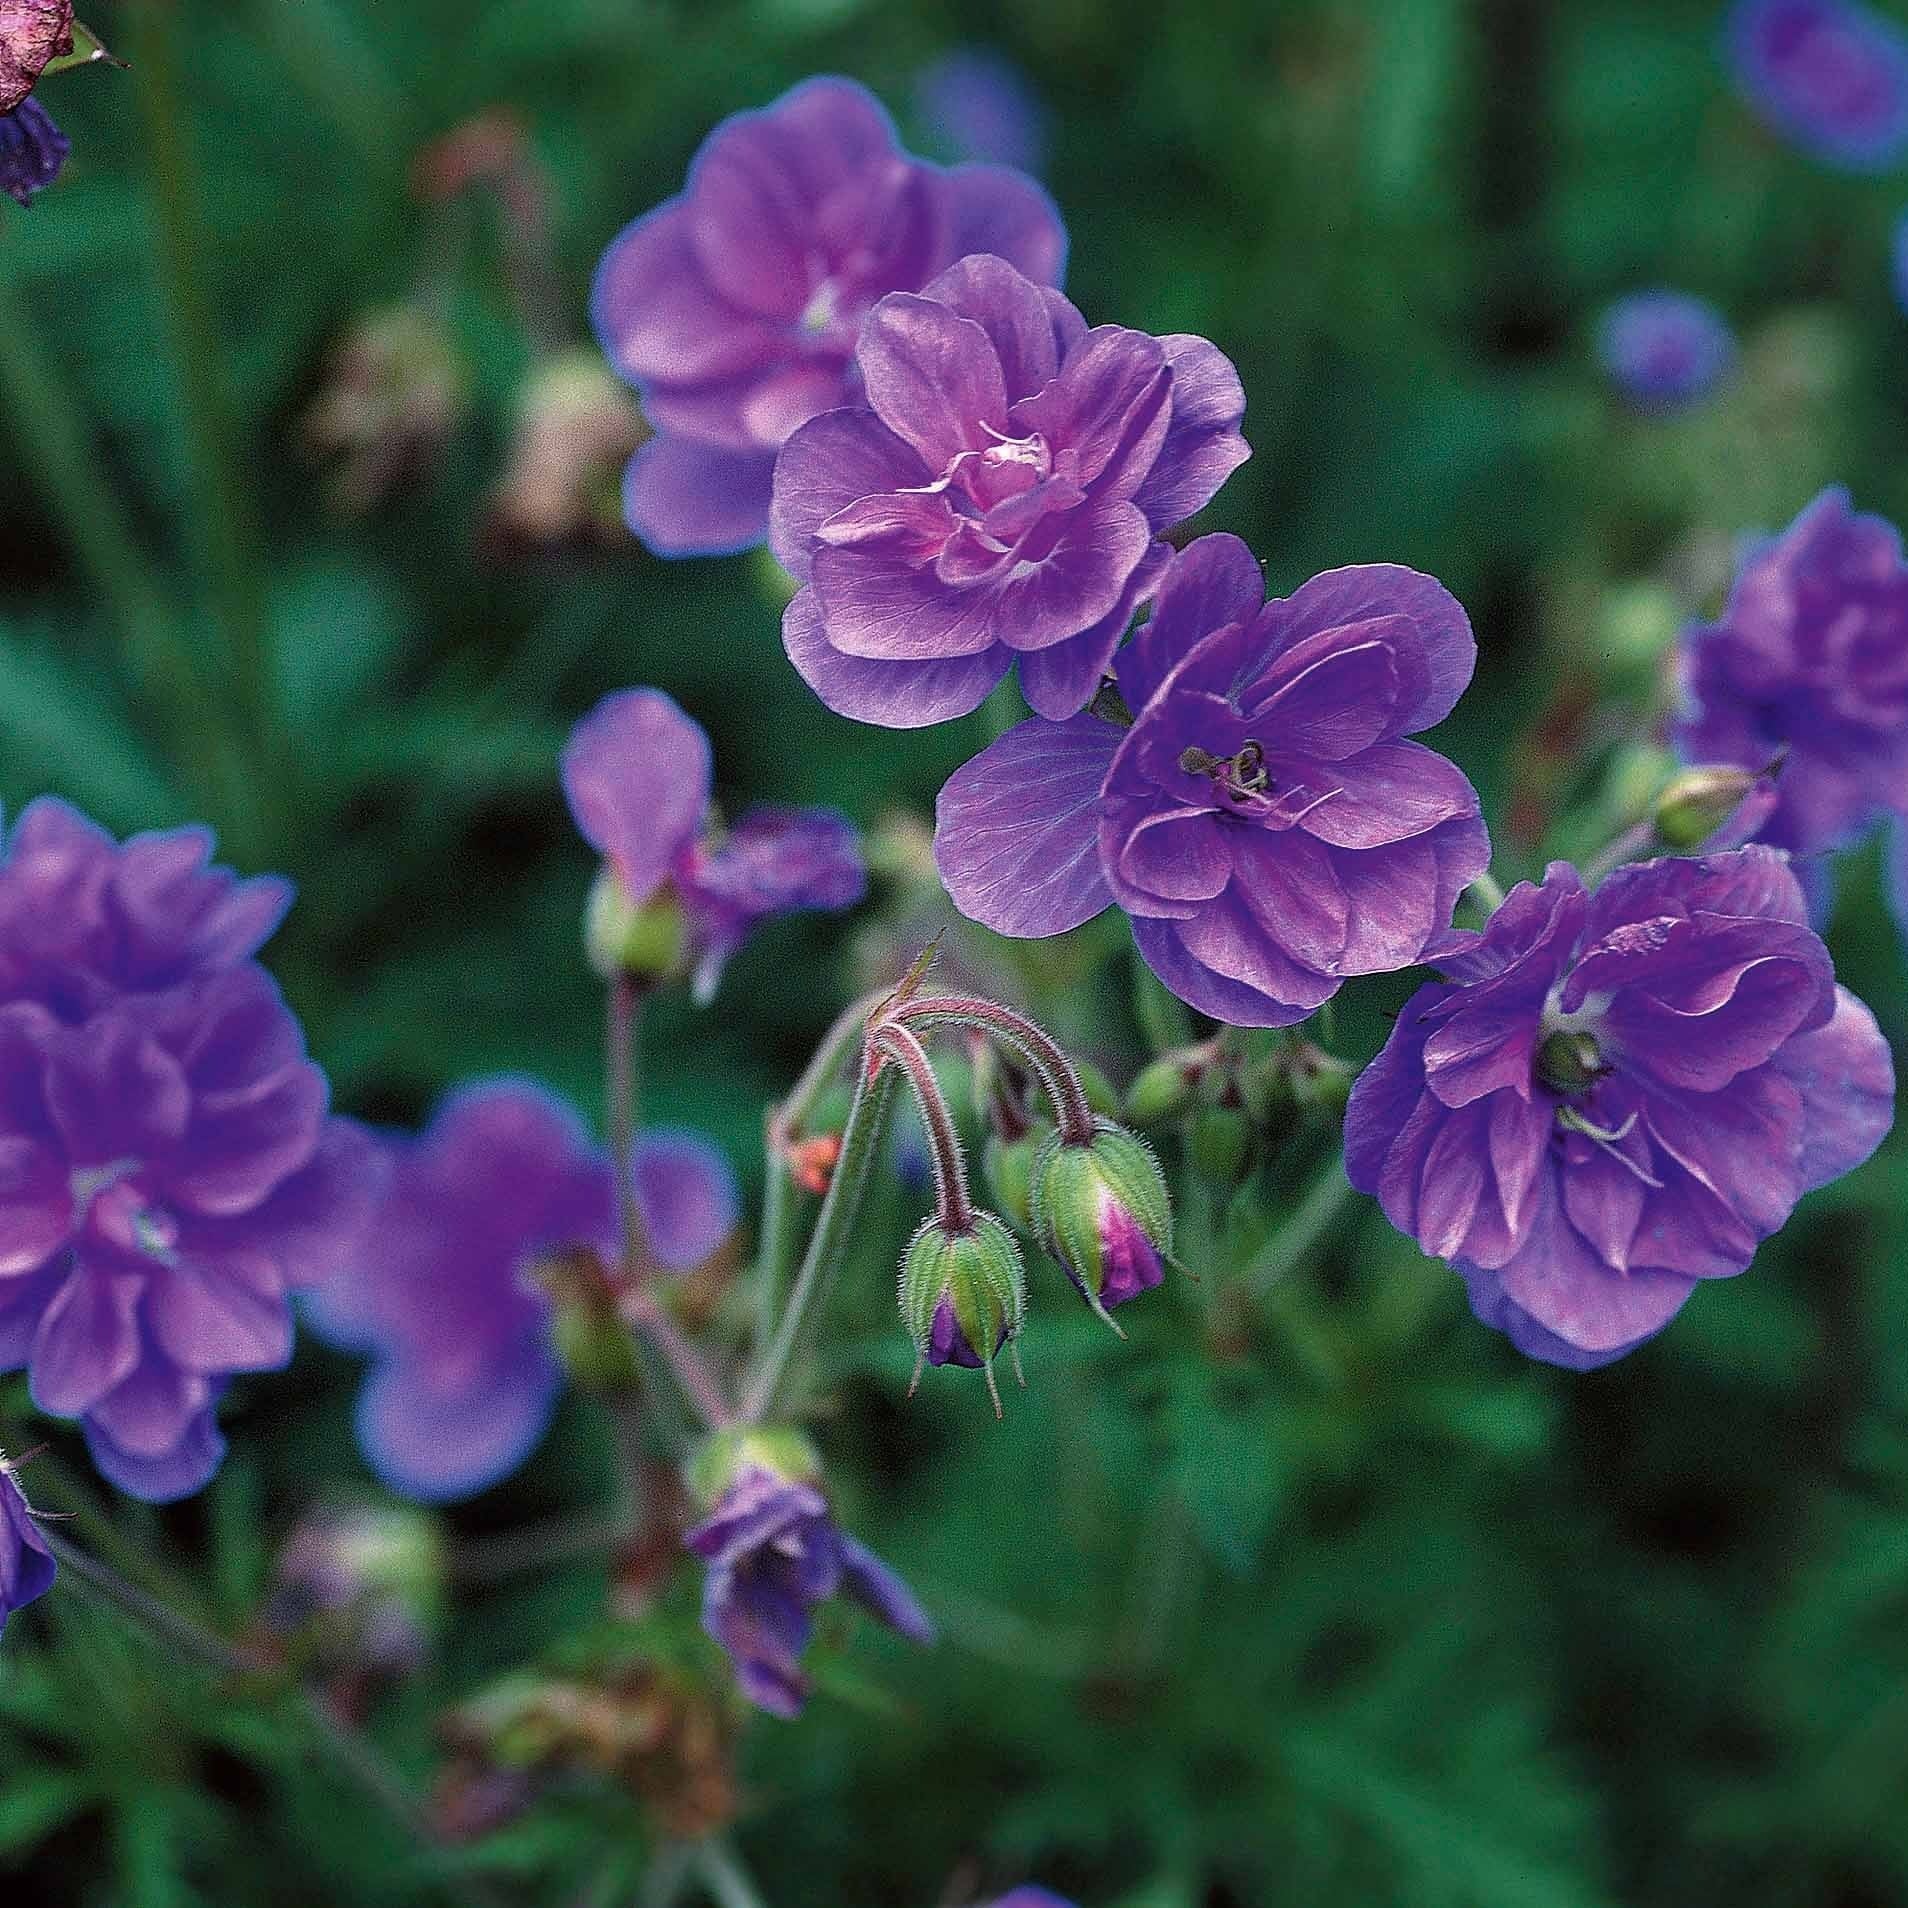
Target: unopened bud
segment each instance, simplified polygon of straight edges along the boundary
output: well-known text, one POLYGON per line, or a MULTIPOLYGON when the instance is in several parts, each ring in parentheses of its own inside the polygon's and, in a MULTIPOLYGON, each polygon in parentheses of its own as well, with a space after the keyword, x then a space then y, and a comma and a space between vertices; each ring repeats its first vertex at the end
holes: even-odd
POLYGON ((955 1233, 932 1216, 919 1227, 902 1256, 898 1287, 901 1315, 917 1350, 916 1382, 924 1364, 986 1368, 997 1416, 1001 1407, 991 1372, 993 1358, 1018 1335, 1026 1313, 1024 1266, 1019 1246, 1007 1224, 991 1213, 974 1212, 965 1231, 955 1233))
POLYGON ((1164 1124, 1181 1117, 1192 1103, 1195 1088, 1196 1072, 1181 1055, 1169 1054, 1148 1064, 1132 1081, 1125 1100, 1125 1117, 1141 1126, 1150 1127, 1164 1124))
POLYGON ((1114 1121, 1120 1117, 1121 1107, 1120 1097, 1103 1071, 1089 1060, 1074 1057, 1073 1065, 1092 1110, 1103 1119, 1114 1121))
POLYGON ((593 884, 586 908, 584 942, 590 965, 605 981, 624 976, 648 984, 659 984, 678 977, 685 969, 688 943, 687 925, 682 906, 673 889, 666 884, 641 904, 634 903, 612 868, 605 864, 593 884))
POLYGON ((1163 1255, 1170 1255, 1172 1234, 1171 1199, 1155 1155, 1144 1140, 1107 1120, 1100 1120, 1091 1140, 1068 1142, 1056 1133, 1035 1168, 1032 1202, 1034 1232, 1046 1251, 1060 1264, 1097 1313, 1105 1316, 1110 1308, 1163 1280, 1163 1255))
POLYGON ((594 351, 573 351, 535 368, 519 399, 515 438, 504 478, 492 501, 486 531, 494 544, 543 549, 627 541, 620 505, 620 475, 646 434, 641 416, 628 392, 594 351))
POLYGON ((1658 842, 1675 853, 1698 851, 1727 827, 1731 839, 1724 845, 1735 846, 1749 839, 1775 805, 1777 798, 1773 778, 1736 766, 1704 765, 1686 769, 1671 780, 1656 801, 1652 819, 1658 842))

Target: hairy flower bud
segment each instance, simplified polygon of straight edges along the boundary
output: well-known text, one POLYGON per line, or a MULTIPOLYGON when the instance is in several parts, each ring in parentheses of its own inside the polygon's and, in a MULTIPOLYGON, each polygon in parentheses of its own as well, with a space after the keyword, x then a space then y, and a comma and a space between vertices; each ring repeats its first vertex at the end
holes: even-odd
POLYGON ((990 1370, 995 1355, 1015 1338, 1024 1320, 1026 1303, 1023 1257, 1010 1228, 994 1214, 976 1211, 966 1232, 952 1232, 934 1216, 923 1222, 902 1256, 898 1290, 901 1314, 917 1349, 916 1383, 923 1365, 955 1364, 970 1368, 986 1368, 997 1414, 1000 1406, 990 1370))
POLYGON ((1134 1079, 1129 1087, 1124 1104, 1125 1117, 1143 1127, 1163 1125, 1182 1116, 1192 1103, 1197 1077, 1197 1068, 1189 1063, 1182 1053, 1171 1053, 1152 1061, 1134 1079))
POLYGON ((1144 1140, 1107 1120, 1100 1120, 1091 1141, 1068 1143, 1056 1134, 1035 1168, 1032 1202, 1034 1232, 1045 1250, 1063 1267, 1095 1311, 1105 1318, 1108 1309, 1161 1282, 1164 1256, 1171 1251, 1172 1217, 1169 1193, 1155 1154, 1144 1140))

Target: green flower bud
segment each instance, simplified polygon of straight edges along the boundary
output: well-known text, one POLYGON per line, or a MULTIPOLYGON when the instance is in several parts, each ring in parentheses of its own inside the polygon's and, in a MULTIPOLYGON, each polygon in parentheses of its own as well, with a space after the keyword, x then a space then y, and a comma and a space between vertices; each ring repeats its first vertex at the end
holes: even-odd
MULTIPOLYGON (((1653 824, 1658 841, 1673 852, 1684 853, 1698 849, 1736 816, 1746 801, 1755 796, 1765 778, 1740 767, 1715 765, 1691 767, 1678 775, 1664 788, 1654 807, 1653 824)), ((1773 784, 1767 784, 1769 792, 1765 808, 1774 806, 1773 784)))
POLYGON ((1110 1308, 1162 1282, 1164 1257, 1171 1251, 1172 1215, 1168 1189, 1153 1150, 1139 1137, 1103 1118, 1089 1141, 1069 1142, 1056 1132, 1035 1166, 1032 1201, 1033 1231, 1045 1250, 1059 1263, 1096 1312, 1105 1318, 1110 1308))
POLYGON ((793 1427, 776 1425, 735 1426, 712 1434, 692 1453, 685 1468, 685 1479, 696 1502, 705 1510, 713 1509, 733 1483, 747 1470, 762 1469, 789 1483, 817 1484, 823 1475, 819 1453, 804 1434, 793 1427))
POLYGON ((1170 1053, 1148 1064, 1131 1083, 1125 1100, 1125 1116, 1140 1126, 1155 1126, 1167 1123, 1183 1115, 1192 1102, 1194 1091, 1194 1076, 1183 1058, 1170 1053))
POLYGON ((662 983, 681 975, 686 963, 687 932, 682 907, 674 892, 667 885, 640 906, 633 903, 610 867, 602 867, 590 892, 585 914, 584 945, 591 967, 605 981, 624 976, 648 983, 662 983))
POLYGON ((1073 1064, 1089 1104, 1095 1113, 1107 1120, 1117 1120, 1121 1110, 1120 1097, 1105 1074, 1093 1062, 1075 1057, 1073 1064))
POLYGON ((1250 1154, 1252 1136, 1250 1119, 1243 1111, 1226 1107, 1203 1107, 1194 1116, 1188 1134, 1189 1157, 1197 1174, 1211 1185, 1230 1188, 1244 1177, 1250 1154))
POLYGON ((898 1287, 901 1315, 917 1350, 916 1383, 925 1364, 986 1368, 997 1416, 1001 1407, 990 1369, 995 1356, 1018 1335, 1027 1309, 1021 1249, 1007 1225, 991 1213, 975 1212, 966 1232, 953 1233, 932 1215, 919 1227, 902 1256, 898 1287))

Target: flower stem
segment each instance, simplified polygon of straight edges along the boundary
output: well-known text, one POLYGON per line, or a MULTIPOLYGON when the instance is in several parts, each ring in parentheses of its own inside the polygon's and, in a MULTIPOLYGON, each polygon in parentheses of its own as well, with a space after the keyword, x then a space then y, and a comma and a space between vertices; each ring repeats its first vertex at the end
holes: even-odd
POLYGON ((635 1279, 643 1246, 641 1219, 636 1204, 632 1170, 637 1113, 637 1052, 641 999, 634 980, 620 973, 608 983, 606 998, 605 1059, 605 1113, 615 1184, 619 1230, 620 1267, 626 1279, 635 1279))
POLYGON ((222 375, 227 353, 214 321, 205 273, 206 226, 191 158, 178 37, 179 7, 150 0, 129 12, 131 49, 149 151, 159 285, 169 316, 181 394, 193 528, 221 621, 241 723, 261 788, 282 787, 289 754, 278 747, 269 614, 258 524, 249 490, 241 475, 229 400, 222 375))
POLYGON ((1241 1271, 1242 1282, 1257 1295, 1263 1296, 1284 1278, 1312 1251, 1354 1191, 1346 1175, 1343 1150, 1335 1150, 1318 1172, 1283 1224, 1241 1271))
POLYGON ((621 1306, 623 1318, 660 1353, 682 1392, 711 1431, 723 1428, 733 1421, 734 1413, 719 1377, 662 1304, 646 1292, 635 1288, 624 1295, 621 1306))
POLYGON ((1476 905, 1487 920, 1502 906, 1505 898, 1504 890, 1491 873, 1487 870, 1478 875, 1465 891, 1466 897, 1476 905))
POLYGON ((741 1416, 744 1422, 757 1423, 783 1407, 795 1358, 813 1330, 858 1221, 883 1138, 897 1080, 896 1069, 884 1068, 871 1080, 861 1073, 842 1137, 842 1150, 812 1236, 775 1334, 758 1358, 745 1390, 741 1416))
POLYGON ((1066 1052, 1032 1020, 1000 1004, 977 996, 922 996, 900 1004, 893 1013, 895 1022, 927 1026, 958 1025, 982 1028, 1021 1053, 1041 1082, 1053 1109, 1064 1142, 1083 1145, 1093 1139, 1098 1124, 1080 1078, 1066 1052))
POLYGON ((974 1219, 964 1155, 956 1127, 926 1050, 907 1026, 891 1023, 879 1027, 872 1037, 874 1047, 906 1073, 926 1131, 936 1188, 937 1220, 945 1232, 959 1236, 972 1230, 974 1219))
POLYGON ((698 1852, 697 1867, 711 1900, 720 1908, 766 1908, 765 1899, 738 1852, 726 1837, 712 1839, 702 1844, 698 1852))

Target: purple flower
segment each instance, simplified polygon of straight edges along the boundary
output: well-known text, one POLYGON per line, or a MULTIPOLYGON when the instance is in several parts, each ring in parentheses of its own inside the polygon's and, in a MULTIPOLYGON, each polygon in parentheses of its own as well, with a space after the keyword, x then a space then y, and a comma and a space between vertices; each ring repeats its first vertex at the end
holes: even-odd
POLYGON ((1597 344, 1600 361, 1611 380, 1637 407, 1659 413, 1681 408, 1707 395, 1730 366, 1734 355, 1734 340, 1722 316, 1706 301, 1671 290, 1655 290, 1626 297, 1607 308, 1598 323, 1597 344))
POLYGON ((71 151, 69 141, 36 98, 28 98, 12 111, 0 115, 0 189, 23 208, 28 207, 37 193, 55 181, 71 151))
POLYGON ((1908 572, 1897 531, 1881 518, 1853 514, 1846 491, 1833 487, 1817 497, 1779 537, 1750 547, 1740 565, 1720 622, 1685 631, 1680 654, 1684 707, 1672 737, 1683 761, 1764 770, 1781 757, 1775 811, 1762 825, 1762 839, 1803 856, 1846 846, 1883 812, 1908 813, 1908 572))
POLYGON ((1737 1274, 1803 1195, 1861 1164, 1885 1136, 1894 1114, 1892 1057, 1867 1008, 1839 986, 1783 854, 1760 846, 1695 860, 1664 859, 1619 870, 1591 895, 1568 864, 1553 864, 1541 886, 1516 887, 1470 950, 1440 962, 1453 978, 1422 987, 1408 1003, 1382 1053, 1355 1086, 1347 1113, 1347 1170, 1354 1186, 1377 1197, 1392 1222, 1465 1277, 1474 1313, 1532 1357, 1582 1370, 1616 1359, 1666 1326, 1700 1280, 1737 1274))
POLYGON ((643 944, 661 973, 686 958, 699 1002, 713 996, 723 965, 759 921, 798 910, 841 910, 861 900, 866 878, 856 830, 836 811, 765 806, 749 809, 726 834, 710 822, 711 754, 707 736, 669 697, 653 689, 613 693, 577 724, 564 751, 561 774, 577 827, 604 858, 615 883, 613 913, 626 929, 655 902, 680 909, 679 932, 668 931, 659 950, 643 944))
POLYGON ((1047 140, 1046 111, 1021 69, 997 51, 970 47, 955 50, 932 63, 917 76, 915 95, 917 112, 945 147, 964 158, 1010 166, 1032 174, 1042 170, 1047 140))
POLYGON ((230 1375, 282 1367, 293 1343, 288 1291, 327 1278, 354 1242, 376 1177, 374 1150, 362 1130, 328 1115, 325 1077, 306 1059, 301 1031, 269 977, 250 957, 282 915, 290 890, 278 880, 245 882, 206 864, 211 836, 197 828, 115 842, 63 803, 40 800, 14 826, 0 870, 0 1152, 6 1159, 7 1200, 0 1207, 0 1369, 25 1366, 40 1410, 80 1419, 96 1464, 120 1489, 161 1502, 197 1491, 212 1477, 223 1451, 214 1409, 230 1375))
MULTIPOLYGON (((617 1231, 612 1167, 569 1108, 528 1081, 500 1077, 468 1084, 444 1100, 421 1138, 395 1143, 388 1188, 371 1222, 376 1254, 314 1295, 309 1318, 321 1335, 374 1360, 356 1414, 360 1443, 372 1468, 396 1492, 428 1503, 468 1496, 496 1482, 519 1466, 542 1436, 560 1387, 560 1370, 548 1341, 551 1301, 531 1276, 539 1261, 575 1247, 614 1254, 617 1231)), ((649 1256, 666 1269, 683 1270, 709 1257, 734 1226, 738 1201, 728 1169, 714 1149, 687 1135, 648 1135, 638 1142, 631 1170, 649 1256)))
POLYGON ((969 252, 997 252, 1043 283, 1060 282, 1066 237, 1053 203, 1034 181, 1004 168, 966 164, 946 171, 904 154, 880 103, 852 81, 824 76, 799 85, 764 110, 737 114, 716 127, 695 157, 683 192, 629 226, 606 250, 591 301, 598 336, 614 367, 639 389, 656 435, 629 465, 624 502, 632 529, 663 556, 729 553, 759 542, 765 533, 775 453, 795 428, 855 395, 850 362, 862 317, 884 293, 915 290, 969 252))
POLYGON ((1037 1885, 1022 1885, 993 1903, 991 1908, 1074 1908, 1074 1904, 1037 1885))
POLYGON ((856 353, 866 401, 818 416, 791 437, 776 466, 770 537, 776 556, 804 585, 784 614, 784 641, 794 665, 831 709, 888 727, 918 727, 970 712, 1019 659, 1021 689, 1038 714, 1062 720, 1087 704, 1138 606, 1152 594, 1171 554, 1161 534, 1200 509, 1250 452, 1239 432, 1245 398, 1233 365, 1206 340, 1183 334, 1159 338, 1113 325, 1089 330, 1073 306, 994 256, 966 257, 917 294, 891 294, 868 314, 856 353))
POLYGON ((935 855, 948 892, 962 912, 1003 934, 1030 938, 1066 932, 1114 901, 1130 915, 1139 952, 1172 991, 1202 1011, 1240 1025, 1286 1025, 1310 1015, 1351 975, 1395 970, 1427 957, 1443 942, 1458 895, 1487 864, 1488 841, 1473 788, 1451 762, 1403 737, 1443 720, 1470 679, 1476 651, 1464 610, 1434 579, 1393 565, 1351 567, 1317 576, 1288 598, 1265 603, 1259 567, 1236 537, 1205 536, 1174 560, 1151 619, 1114 663, 1131 728, 1092 715, 1019 725, 951 777, 940 796, 935 855))
POLYGON ((686 1534, 686 1545, 709 1564, 703 1599, 703 1628, 732 1658, 743 1694, 757 1706, 784 1719, 798 1715, 810 1688, 799 1664, 812 1633, 811 1611, 843 1591, 900 1634, 922 1645, 933 1641, 934 1626, 904 1583, 867 1549, 839 1530, 817 1485, 758 1465, 746 1465, 738 1472, 705 1521, 686 1534))
POLYGON ((1908 36, 1891 20, 1850 0, 1739 0, 1726 27, 1724 53, 1747 100, 1771 128, 1827 164, 1853 171, 1877 172, 1897 163, 1908 149, 1908 36))
POLYGON ((55 1580, 55 1563, 19 1488, 13 1468, 0 1459, 0 1629, 8 1617, 43 1594, 55 1580))

